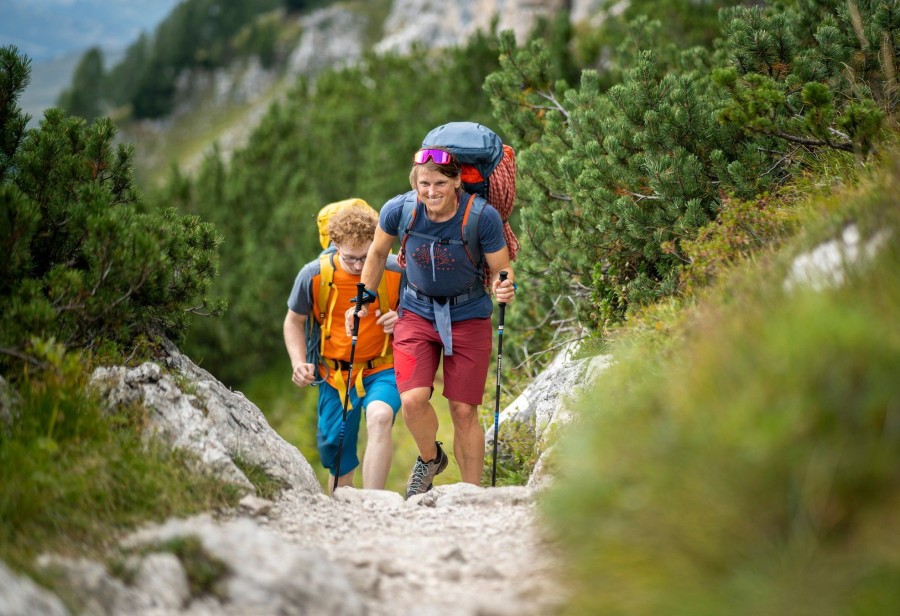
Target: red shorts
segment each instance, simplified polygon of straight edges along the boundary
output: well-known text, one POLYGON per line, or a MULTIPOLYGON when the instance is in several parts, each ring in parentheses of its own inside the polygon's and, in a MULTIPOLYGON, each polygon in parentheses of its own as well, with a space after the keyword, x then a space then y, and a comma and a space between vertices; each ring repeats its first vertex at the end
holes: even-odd
MULTIPOLYGON (((490 318, 480 319, 470 319, 452 324, 453 355, 443 357, 444 397, 451 400, 479 406, 482 402, 492 348, 492 327, 490 318)), ((433 323, 405 309, 402 317, 396 322, 394 330, 394 367, 398 389, 401 393, 419 387, 433 388, 434 378, 443 353, 443 345, 433 323)))

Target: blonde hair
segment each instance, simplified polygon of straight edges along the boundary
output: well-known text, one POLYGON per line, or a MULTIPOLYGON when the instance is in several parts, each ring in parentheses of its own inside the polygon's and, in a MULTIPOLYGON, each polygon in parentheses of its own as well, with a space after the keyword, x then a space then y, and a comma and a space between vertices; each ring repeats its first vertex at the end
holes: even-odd
POLYGON ((347 248, 353 248, 361 246, 367 242, 372 241, 379 218, 371 211, 362 208, 348 207, 334 214, 329 220, 327 226, 328 235, 335 245, 347 248))

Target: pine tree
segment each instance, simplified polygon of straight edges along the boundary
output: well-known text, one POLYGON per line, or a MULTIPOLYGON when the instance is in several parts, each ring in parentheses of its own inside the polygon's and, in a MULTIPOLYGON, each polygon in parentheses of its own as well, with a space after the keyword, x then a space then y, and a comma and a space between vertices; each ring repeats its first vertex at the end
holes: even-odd
POLYGON ((89 121, 93 120, 102 115, 104 109, 103 98, 104 83, 105 81, 102 51, 97 46, 86 52, 76 68, 73 79, 72 86, 60 95, 58 105, 66 110, 69 114, 79 116, 89 121))
POLYGON ((0 143, 4 145, 0 189, 0 249, 8 256, 0 267, 0 366, 27 355, 31 338, 51 339, 74 348, 92 347, 107 341, 127 345, 141 334, 162 333, 177 338, 184 333, 191 312, 221 309, 221 302, 208 300, 207 292, 217 269, 219 238, 213 226, 193 216, 178 216, 173 210, 147 211, 132 182, 132 147, 115 144, 116 129, 107 118, 88 124, 81 118, 65 116, 59 108, 48 111, 39 128, 23 132, 26 119, 15 104, 28 77, 28 63, 13 47, 0 48, 0 143))
POLYGON ((521 153, 519 205, 526 244, 521 271, 541 281, 536 297, 575 297, 578 318, 593 328, 624 317, 629 309, 677 292, 683 242, 716 217, 722 196, 750 198, 787 179, 821 149, 865 155, 876 147, 887 118, 898 102, 895 76, 898 11, 894 2, 876 0, 850 3, 798 2, 791 8, 741 8, 722 10, 723 35, 713 50, 694 48, 681 51, 660 36, 661 24, 643 19, 633 21, 608 75, 585 69, 576 88, 559 79, 541 40, 519 50, 509 33, 501 40, 501 69, 486 81, 501 129, 512 136, 521 153))
POLYGON ((718 124, 709 69, 712 59, 700 49, 681 53, 654 42, 656 24, 640 21, 627 45, 620 47, 623 81, 605 92, 597 71, 584 70, 578 90, 554 82, 542 43, 536 40, 526 49, 517 49, 509 34, 501 41, 501 71, 490 76, 486 84, 503 128, 518 137, 522 153, 520 203, 522 224, 529 242, 522 266, 545 286, 548 294, 578 297, 579 318, 591 326, 622 317, 630 303, 646 303, 675 291, 680 261, 678 242, 715 216, 721 173, 731 181, 725 164, 739 157, 732 147, 732 131, 718 124))
POLYGON ((148 70, 148 59, 152 51, 152 42, 146 33, 142 32, 138 39, 127 48, 123 59, 108 71, 105 80, 104 93, 113 106, 125 105, 133 100, 144 71, 148 70))
POLYGON ((745 132, 775 137, 782 145, 782 160, 790 160, 807 151, 824 148, 867 154, 875 147, 886 120, 900 101, 896 76, 900 31, 900 7, 891 0, 865 0, 836 3, 801 2, 785 11, 766 10, 758 7, 724 12, 723 19, 730 67, 717 72, 716 80, 728 89, 729 95, 722 111, 723 119, 742 128, 745 132))

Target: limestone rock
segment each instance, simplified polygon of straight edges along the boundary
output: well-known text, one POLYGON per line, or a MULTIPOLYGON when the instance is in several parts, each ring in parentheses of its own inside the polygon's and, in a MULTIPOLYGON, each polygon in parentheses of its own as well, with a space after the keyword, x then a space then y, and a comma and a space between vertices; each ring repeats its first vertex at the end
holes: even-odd
POLYGON ((58 597, 40 587, 27 577, 17 575, 7 567, 4 563, 0 562, 0 614, 7 616, 69 616, 70 614, 58 597))
POLYGON ((238 457, 247 462, 261 467, 271 477, 282 481, 288 487, 304 491, 321 492, 322 488, 309 464, 296 447, 288 443, 270 427, 261 411, 241 393, 232 391, 181 353, 172 343, 166 342, 166 365, 178 378, 164 373, 160 365, 149 362, 131 370, 123 367, 97 368, 91 380, 102 391, 107 404, 114 408, 118 404, 142 403, 149 411, 148 437, 154 435, 162 438, 176 448, 185 449, 194 453, 204 469, 209 469, 220 477, 253 493, 255 488, 233 461, 238 457))

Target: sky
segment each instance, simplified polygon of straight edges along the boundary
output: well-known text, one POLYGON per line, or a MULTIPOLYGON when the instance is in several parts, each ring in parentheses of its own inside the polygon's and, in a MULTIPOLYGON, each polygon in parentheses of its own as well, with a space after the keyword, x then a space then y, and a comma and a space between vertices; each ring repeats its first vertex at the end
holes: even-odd
POLYGON ((152 33, 158 23, 166 17, 181 0, 0 0, 0 46, 14 45, 35 63, 51 60, 99 46, 105 50, 122 50, 138 38, 142 31, 152 33))

